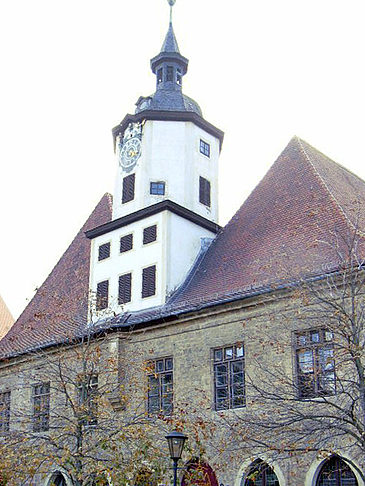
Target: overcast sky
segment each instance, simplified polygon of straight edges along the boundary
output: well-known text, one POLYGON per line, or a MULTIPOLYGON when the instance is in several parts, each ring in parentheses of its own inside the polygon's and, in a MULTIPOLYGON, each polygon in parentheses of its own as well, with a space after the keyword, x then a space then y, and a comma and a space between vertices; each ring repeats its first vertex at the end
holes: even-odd
MULTIPOLYGON (((0 154, 1 160, 0 195, 2 212, 0 292, 15 317, 19 315, 36 288, 42 283, 105 192, 112 192, 116 165, 113 154, 111 130, 128 113, 133 113, 138 96, 154 93, 155 79, 149 68, 149 60, 159 52, 168 26, 169 8, 166 0, 8 0, 0 3, 1 76, 0 81, 0 154)), ((190 59, 189 71, 184 80, 184 92, 198 101, 207 120, 226 133, 221 159, 220 184, 220 223, 225 224, 263 176, 295 133, 361 177, 365 178, 365 147, 364 0, 177 0, 174 10, 174 26, 181 53, 190 59)))

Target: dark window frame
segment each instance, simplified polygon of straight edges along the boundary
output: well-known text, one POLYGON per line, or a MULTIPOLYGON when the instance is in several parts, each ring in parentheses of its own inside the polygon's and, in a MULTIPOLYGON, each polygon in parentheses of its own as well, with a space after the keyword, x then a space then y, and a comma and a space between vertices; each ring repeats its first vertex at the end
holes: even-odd
POLYGON ((245 355, 243 342, 212 349, 214 387, 214 409, 217 411, 238 408, 242 408, 246 406, 245 382, 245 355), (239 393, 240 388, 241 392, 239 393))
POLYGON ((150 195, 165 195, 166 184, 165 181, 151 181, 150 184, 150 195))
POLYGON ((199 202, 204 205, 208 207, 211 207, 211 185, 209 180, 201 176, 199 176, 199 202))
POLYGON ((148 298, 153 296, 156 295, 156 285, 157 277, 156 279, 157 271, 156 265, 151 265, 142 269, 142 298, 148 298), (149 282, 146 282, 147 279, 152 278, 153 275, 153 283, 152 287, 149 286, 149 282))
POLYGON ((211 151, 210 148, 210 144, 206 142, 202 139, 200 139, 200 153, 204 155, 209 158, 210 158, 211 151))
POLYGON ((99 311, 107 309, 109 305, 109 280, 104 280, 102 281, 97 283, 96 300, 96 311, 99 311), (102 285, 104 285, 105 289, 102 288, 102 285))
POLYGON ((98 261, 102 261, 110 257, 111 247, 111 243, 109 242, 107 242, 100 245, 99 244, 98 251, 98 261))
POLYGON ((143 245, 147 245, 157 241, 157 224, 155 224, 144 228, 143 231, 143 245))
POLYGON ((132 288, 132 272, 128 272, 119 276, 118 281, 118 304, 121 305, 131 302, 131 300, 132 294, 131 296, 132 288), (127 287, 123 286, 123 293, 122 290, 122 285, 121 285, 123 281, 129 285, 127 287), (129 277, 129 281, 128 283, 128 279, 129 277))
POLYGON ((127 175, 123 178, 122 187, 122 204, 125 204, 134 200, 135 198, 135 173, 127 175))
POLYGON ((38 383, 32 386, 32 402, 33 406, 32 421, 32 428, 33 432, 41 432, 49 430, 50 410, 50 381, 38 383))
POLYGON ((300 331, 293 332, 293 345, 295 357, 295 381, 298 398, 303 399, 317 398, 323 396, 327 396, 336 394, 336 378, 333 333, 324 327, 318 327, 300 331), (326 388, 325 383, 330 384, 330 388, 326 388), (327 356, 331 357, 330 361, 327 356), (333 378, 329 379, 332 374, 333 378))
POLYGON ((149 362, 147 367, 148 373, 147 378, 148 382, 147 405, 147 410, 148 414, 161 414, 165 416, 170 416, 173 412, 173 402, 174 398, 173 387, 173 357, 171 356, 159 358, 149 362))
POLYGON ((11 402, 11 392, 12 391, 9 390, 2 392, 0 394, 0 434, 4 433, 9 432, 10 428, 10 424, 11 402))

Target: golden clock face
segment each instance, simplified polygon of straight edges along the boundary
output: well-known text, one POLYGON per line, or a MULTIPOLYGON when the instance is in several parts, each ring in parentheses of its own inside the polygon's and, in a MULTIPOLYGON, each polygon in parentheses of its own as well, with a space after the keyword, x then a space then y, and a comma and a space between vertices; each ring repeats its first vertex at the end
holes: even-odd
POLYGON ((130 169, 135 165, 141 154, 141 142, 139 138, 134 137, 127 140, 121 147, 119 158, 119 162, 121 166, 125 169, 130 169))

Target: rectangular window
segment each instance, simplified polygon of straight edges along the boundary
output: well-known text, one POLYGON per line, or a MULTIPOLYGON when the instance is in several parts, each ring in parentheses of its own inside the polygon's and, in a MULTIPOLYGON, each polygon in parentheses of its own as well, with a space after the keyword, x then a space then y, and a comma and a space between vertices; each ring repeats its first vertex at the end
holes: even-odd
POLYGON ((146 298, 155 295, 156 289, 156 266, 154 265, 143 269, 142 276, 142 298, 146 298))
POLYGON ((123 202, 123 204, 133 200, 134 199, 135 191, 135 174, 131 174, 123 178, 122 204, 123 202))
POLYGON ((128 273, 123 275, 122 274, 119 278, 118 295, 118 301, 119 305, 121 305, 127 303, 131 301, 131 292, 132 274, 128 273))
POLYGON ((44 382, 33 386, 33 432, 37 432, 46 431, 49 429, 49 423, 50 395, 50 382, 44 382))
POLYGON ((209 207, 210 207, 211 203, 210 192, 210 182, 206 179, 200 176, 199 181, 199 199, 200 203, 201 203, 209 207))
POLYGON ((182 74, 180 69, 177 69, 177 84, 181 86, 182 84, 182 74))
POLYGON ((166 81, 173 81, 174 75, 174 70, 173 66, 167 66, 166 73, 166 81))
POLYGON ((245 387, 244 364, 244 349, 243 344, 237 344, 235 345, 213 349, 214 369, 214 376, 215 410, 221 410, 241 407, 245 406, 245 387))
POLYGON ((161 67, 159 70, 158 68, 157 75, 157 83, 160 84, 162 82, 163 78, 163 70, 161 67))
POLYGON ((4 433, 9 431, 10 423, 10 410, 11 392, 10 391, 6 392, 0 393, 0 433, 4 433))
POLYGON ((122 253, 131 250, 133 247, 133 234, 129 234, 122 237, 121 236, 120 243, 120 253, 122 253))
POLYGON ((294 339, 294 343, 296 358, 296 367, 298 396, 301 398, 309 398, 327 395, 334 394, 336 390, 336 384, 334 354, 333 337, 332 332, 322 328, 295 333, 294 339))
POLYGON ((98 382, 98 376, 94 374, 89 375, 85 375, 84 377, 80 378, 78 387, 79 391, 80 420, 82 425, 87 426, 93 426, 97 425, 97 420, 98 406, 97 402, 98 382))
POLYGON ((98 251, 98 261, 100 261, 106 259, 110 257, 110 243, 107 243, 100 245, 98 251))
POLYGON ((150 373, 148 376, 148 413, 154 414, 155 413, 160 413, 167 416, 172 414, 173 408, 173 357, 169 357, 156 360, 150 363, 148 369, 150 373))
POLYGON ((105 281, 99 282, 97 285, 96 306, 96 310, 99 311, 107 308, 108 306, 109 283, 108 279, 105 281))
POLYGON ((153 225, 143 229, 143 244, 147 244, 156 241, 157 235, 157 225, 153 225))
POLYGON ((205 142, 201 139, 200 140, 200 153, 204 154, 205 156, 210 157, 210 144, 209 144, 205 142))
POLYGON ((151 182, 150 185, 150 194, 153 195, 164 195, 165 193, 165 182, 151 182))

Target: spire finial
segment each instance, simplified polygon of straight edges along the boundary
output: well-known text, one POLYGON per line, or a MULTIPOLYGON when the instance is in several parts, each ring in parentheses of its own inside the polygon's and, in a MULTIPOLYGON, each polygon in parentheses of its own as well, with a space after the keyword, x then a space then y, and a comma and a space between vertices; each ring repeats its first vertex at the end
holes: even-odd
POLYGON ((172 23, 172 16, 173 6, 175 5, 176 1, 177 0, 168 0, 168 2, 170 6, 170 23, 172 23))

